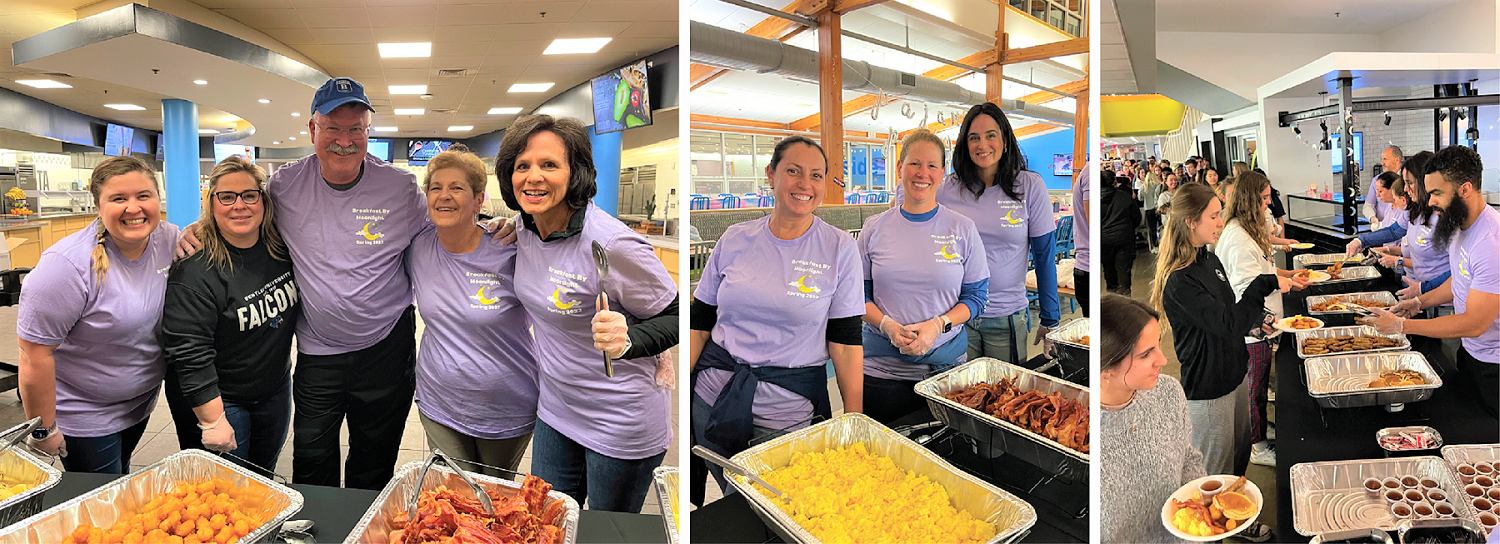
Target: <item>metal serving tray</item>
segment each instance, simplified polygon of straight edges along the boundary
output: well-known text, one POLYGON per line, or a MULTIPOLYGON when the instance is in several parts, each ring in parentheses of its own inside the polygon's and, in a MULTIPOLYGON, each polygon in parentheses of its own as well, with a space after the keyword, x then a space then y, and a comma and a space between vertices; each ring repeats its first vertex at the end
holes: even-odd
POLYGON ((1067 481, 1086 481, 1089 475, 1090 454, 1071 449, 1022 427, 943 397, 945 393, 961 390, 981 382, 996 383, 1003 378, 1010 378, 1021 390, 1034 390, 1046 396, 1058 391, 1064 397, 1090 406, 1091 390, 1084 387, 991 358, 979 358, 920 382, 914 387, 917 393, 927 399, 930 410, 943 423, 993 449, 1003 451, 1067 481))
POLYGON ((1456 467, 1459 463, 1500 462, 1500 444, 1474 444, 1472 445, 1453 445, 1443 446, 1440 451, 1442 456, 1451 466, 1456 467))
MULTIPOLYGON (((1337 531, 1372 528, 1391 532, 1397 529, 1399 521, 1389 510, 1387 501, 1381 497, 1369 497, 1364 491, 1363 480, 1373 477, 1379 479, 1409 475, 1436 480, 1449 496, 1462 495, 1461 485, 1443 460, 1435 455, 1374 460, 1337 461, 1295 464, 1290 470, 1295 530, 1304 537, 1337 531)), ((1457 519, 1474 520, 1475 512, 1466 501, 1451 501, 1457 519)))
MULTIPOLYGON (((752 447, 734 456, 732 460, 759 476, 790 464, 794 454, 825 451, 862 442, 871 454, 890 458, 896 466, 925 477, 943 487, 955 507, 996 526, 998 534, 986 543, 993 544, 1017 541, 1037 522, 1036 511, 1029 503, 954 467, 937 455, 862 414, 852 412, 752 447)), ((763 521, 787 542, 814 544, 819 541, 741 476, 730 475, 729 481, 743 496, 763 521)))
MULTIPOLYGON (((417 489, 434 490, 440 486, 445 486, 460 493, 472 493, 471 488, 456 471, 446 466, 432 465, 423 477, 422 469, 427 462, 412 462, 398 468, 393 478, 381 492, 364 515, 344 540, 344 544, 389 542, 390 522, 393 517, 406 512, 409 499, 417 489)), ((563 543, 570 544, 576 542, 579 506, 570 496, 554 490, 548 493, 549 500, 564 500, 564 512, 555 523, 563 530, 563 543)), ((518 493, 522 484, 510 480, 469 472, 464 473, 485 491, 498 491, 504 496, 513 496, 518 493)))
POLYGON ((6 451, 0 458, 0 482, 7 486, 17 484, 27 484, 33 486, 24 492, 0 501, 0 527, 5 527, 40 512, 45 492, 59 483, 61 474, 56 468, 32 455, 23 451, 24 445, 18 445, 6 451))
POLYGON ((170 492, 177 483, 200 482, 213 478, 225 479, 240 491, 238 501, 242 508, 257 512, 269 520, 236 542, 243 544, 273 541, 281 524, 303 508, 303 498, 300 493, 201 450, 185 450, 169 456, 132 474, 62 503, 0 531, 0 544, 35 544, 59 542, 83 522, 106 529, 123 517, 134 514, 138 508, 159 495, 170 492))
POLYGON ((1386 453, 1387 457, 1399 455, 1408 455, 1420 452, 1430 455, 1432 450, 1440 449, 1443 445, 1442 435, 1435 429, 1429 426, 1406 426, 1404 427, 1392 427, 1384 428, 1376 432, 1375 438, 1377 443, 1386 453), (1397 436, 1403 433, 1412 433, 1414 432, 1424 432, 1433 437, 1433 442, 1430 447, 1418 449, 1400 450, 1392 450, 1386 447, 1382 442, 1385 437, 1397 436))
POLYGON ((1323 408, 1349 408, 1369 406, 1402 404, 1427 400, 1442 383, 1441 378, 1421 353, 1412 351, 1402 351, 1314 357, 1307 360, 1304 365, 1309 393, 1323 408), (1411 370, 1420 374, 1426 383, 1418 386, 1367 388, 1368 383, 1378 377, 1382 371, 1411 370))
POLYGON ((677 467, 660 466, 653 470, 653 475, 663 519, 669 544, 676 544, 680 541, 678 489, 679 471, 677 467))
POLYGON ((1355 262, 1360 262, 1363 258, 1358 256, 1352 257, 1346 257, 1346 253, 1316 254, 1305 253, 1296 255, 1293 259, 1293 269, 1322 269, 1341 261, 1346 263, 1355 262))
POLYGON ((1367 353, 1373 353, 1389 351, 1400 351, 1409 350, 1411 346, 1409 341, 1404 334, 1380 335, 1373 326, 1363 325, 1341 327, 1333 327, 1295 332, 1295 339, 1298 356, 1304 359, 1316 357, 1337 357, 1367 353), (1305 340, 1312 338, 1327 338, 1341 336, 1358 336, 1367 334, 1400 340, 1400 345, 1394 347, 1340 352, 1327 354, 1309 355, 1304 352, 1303 347, 1305 340))
POLYGON ((1090 319, 1085 317, 1072 320, 1049 333, 1046 338, 1052 341, 1057 347, 1059 357, 1058 362, 1063 376, 1070 378, 1081 376, 1086 379, 1090 368, 1089 361, 1090 346, 1083 344, 1077 341, 1090 334, 1090 319))
POLYGON ((1376 292, 1362 292, 1341 294, 1319 295, 1311 295, 1306 298, 1307 315, 1330 315, 1355 314, 1356 312, 1349 310, 1312 311, 1311 309, 1314 305, 1331 301, 1350 302, 1357 299, 1364 299, 1387 303, 1387 308, 1398 303, 1395 295, 1389 292, 1380 291, 1376 292))

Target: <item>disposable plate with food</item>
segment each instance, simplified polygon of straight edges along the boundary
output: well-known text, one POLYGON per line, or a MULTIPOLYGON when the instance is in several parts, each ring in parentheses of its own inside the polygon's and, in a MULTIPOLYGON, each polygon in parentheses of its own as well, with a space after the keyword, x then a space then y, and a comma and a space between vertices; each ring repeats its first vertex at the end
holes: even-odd
POLYGON ((1296 277, 1303 279, 1311 283, 1319 283, 1327 281, 1333 277, 1326 272, 1306 269, 1297 272, 1296 277))
POLYGON ((1263 497, 1258 486, 1246 479, 1232 475, 1212 475, 1196 479, 1182 486, 1167 499, 1161 508, 1161 522, 1174 536, 1188 541, 1201 542, 1219 541, 1238 534, 1254 523, 1263 508, 1263 497), (1178 527, 1173 521, 1180 509, 1190 509, 1190 523, 1201 523, 1211 534, 1193 534, 1178 527), (1215 518, 1212 522, 1203 519, 1204 514, 1215 518), (1233 529, 1226 528, 1233 520, 1233 529))
POLYGON ((1322 328, 1325 324, 1322 320, 1299 315, 1275 321, 1272 326, 1284 332, 1295 332, 1307 330, 1313 330, 1322 328))
POLYGON ((1289 244, 1288 248, 1289 247, 1295 249, 1309 249, 1314 247, 1314 244, 1310 243, 1297 243, 1295 244, 1289 244))

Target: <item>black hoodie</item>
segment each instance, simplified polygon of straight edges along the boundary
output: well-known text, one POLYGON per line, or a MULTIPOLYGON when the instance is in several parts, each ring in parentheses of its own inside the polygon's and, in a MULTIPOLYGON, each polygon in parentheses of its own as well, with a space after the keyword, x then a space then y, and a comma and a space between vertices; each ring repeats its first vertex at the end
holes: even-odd
POLYGON ((1247 375, 1248 353, 1244 337, 1263 322, 1264 298, 1279 288, 1275 274, 1263 274, 1251 281, 1238 303, 1219 259, 1205 248, 1200 248, 1194 262, 1187 267, 1169 275, 1164 286, 1163 307, 1172 329, 1175 350, 1181 365, 1182 384, 1188 400, 1207 400, 1220 398, 1234 391, 1247 375))
POLYGON ((1101 197, 1101 221, 1100 240, 1102 245, 1125 244, 1133 244, 1135 231, 1142 221, 1139 205, 1132 196, 1130 190, 1118 187, 1109 183, 1102 183, 1100 191, 1101 197))

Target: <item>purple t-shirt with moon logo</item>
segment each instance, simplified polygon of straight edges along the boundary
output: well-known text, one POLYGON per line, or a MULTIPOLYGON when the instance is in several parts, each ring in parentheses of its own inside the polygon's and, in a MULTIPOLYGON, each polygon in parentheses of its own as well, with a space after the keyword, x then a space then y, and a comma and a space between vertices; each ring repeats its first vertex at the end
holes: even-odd
POLYGON ((601 351, 594 347, 591 321, 600 284, 591 242, 599 241, 606 253, 610 270, 601 284, 612 310, 624 314, 629 324, 660 314, 678 295, 677 287, 655 254, 652 244, 592 203, 579 213, 586 213, 581 233, 544 243, 530 228, 518 228, 515 284, 518 295, 533 323, 540 389, 537 416, 560 433, 594 451, 621 459, 641 459, 664 451, 671 444, 670 391, 658 388, 655 381, 656 357, 613 361, 614 378, 606 377, 601 351))
MULTIPOLYGON (((1493 294, 1500 294, 1500 237, 1500 213, 1488 206, 1482 206, 1481 211, 1473 224, 1467 229, 1460 229, 1449 244, 1449 259, 1452 272, 1451 281, 1455 313, 1465 313, 1467 306, 1467 297, 1470 290, 1493 294)), ((1476 360, 1500 365, 1500 320, 1495 320, 1478 337, 1461 339, 1462 345, 1476 360)))
MULTIPOLYGON (((1075 268, 1087 272, 1091 271, 1090 256, 1091 243, 1090 238, 1090 220, 1085 211, 1085 204, 1091 200, 1091 172, 1094 167, 1091 163, 1081 172, 1072 190, 1072 210, 1074 231, 1073 235, 1075 251, 1075 268)), ((1155 203, 1148 203, 1148 208, 1155 203)))
POLYGON ((415 235, 429 222, 424 196, 413 174, 366 154, 360 181, 345 192, 332 188, 323 180, 320 162, 314 154, 277 170, 265 186, 275 205, 275 224, 288 247, 303 299, 303 315, 297 326, 297 351, 313 355, 332 355, 352 352, 372 346, 386 337, 414 298, 403 255, 415 235))
POLYGON ((109 267, 102 285, 91 268, 98 224, 97 219, 87 227, 60 240, 46 250, 23 284, 16 325, 18 338, 40 345, 57 346, 53 353, 56 382, 56 426, 67 437, 98 437, 120 432, 147 419, 154 407, 167 366, 159 339, 167 278, 173 259, 179 228, 163 220, 151 234, 145 252, 135 261, 124 258, 112 241, 106 243, 109 267))
POLYGON ((1028 307, 1025 284, 1031 237, 1042 236, 1055 230, 1056 226, 1045 182, 1033 171, 1021 171, 1016 178, 1021 200, 1009 198, 999 186, 988 187, 976 199, 958 180, 956 174, 949 175, 938 188, 937 200, 940 204, 973 220, 977 227, 987 255, 990 274, 989 291, 989 305, 981 317, 996 317, 1014 314, 1028 307))
POLYGON ((516 294, 513 282, 517 251, 514 245, 497 243, 485 235, 475 250, 466 254, 455 254, 442 247, 435 227, 427 226, 407 250, 408 268, 413 272, 415 297, 424 328, 416 364, 416 400, 422 413, 434 421, 476 438, 490 440, 511 438, 531 432, 535 423, 538 393, 537 368, 527 315, 516 294))
POLYGON ((1424 223, 1420 221, 1409 224, 1407 232, 1401 241, 1402 255, 1413 264, 1415 279, 1424 282, 1440 276, 1450 270, 1447 252, 1438 249, 1433 242, 1433 228, 1431 224, 1435 223, 1438 217, 1435 213, 1424 223))
MULTIPOLYGON (((793 240, 778 239, 769 231, 770 215, 731 226, 721 236, 707 262, 693 298, 718 307, 718 318, 710 337, 743 364, 753 367, 798 368, 820 366, 830 359, 826 334, 828 320, 864 315, 863 276, 856 242, 849 234, 815 217, 809 230, 793 240)), ((793 427, 812 416, 812 402, 781 387, 762 382, 756 389, 752 412, 755 425, 778 429, 793 427)), ((722 370, 704 369, 693 392, 712 406, 733 374, 722 370)))
MULTIPOLYGON (((948 312, 956 305, 963 285, 990 278, 983 244, 972 220, 940 205, 932 218, 917 223, 904 216, 898 207, 866 219, 858 243, 863 259, 864 277, 873 282, 873 303, 898 324, 914 324, 948 312)), ((863 361, 865 374, 884 379, 909 381, 925 379, 930 365, 907 363, 896 357, 872 357, 867 354, 863 361)), ((956 323, 949 332, 939 334, 932 347, 941 346, 962 333, 962 323, 956 323)))

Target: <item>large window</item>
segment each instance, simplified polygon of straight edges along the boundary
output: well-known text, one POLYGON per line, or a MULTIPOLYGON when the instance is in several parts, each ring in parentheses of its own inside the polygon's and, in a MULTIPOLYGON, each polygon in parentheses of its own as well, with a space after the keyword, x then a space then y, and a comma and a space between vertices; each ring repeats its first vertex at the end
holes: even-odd
POLYGON ((1008 0, 1010 5, 1055 28, 1075 37, 1081 37, 1086 35, 1086 28, 1082 25, 1083 15, 1087 10, 1088 2, 1084 0, 1008 0))
POLYGON ((776 144, 782 137, 776 136, 693 130, 691 134, 691 172, 692 194, 709 195, 727 194, 740 195, 768 192, 769 187, 764 187, 765 179, 764 170, 769 164, 776 144))

